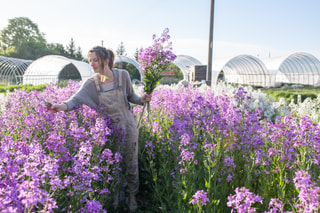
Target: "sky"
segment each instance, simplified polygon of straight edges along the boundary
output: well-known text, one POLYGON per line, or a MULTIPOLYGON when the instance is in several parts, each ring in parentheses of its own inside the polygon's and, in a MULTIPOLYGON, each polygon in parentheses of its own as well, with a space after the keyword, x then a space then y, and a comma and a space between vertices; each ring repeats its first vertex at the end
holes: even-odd
MULTIPOLYGON (((1 9, 0 14, 0 31, 8 26, 9 20, 18 17, 26 17, 38 25, 39 30, 44 34, 48 43, 59 43, 67 46, 73 37, 76 47, 81 47, 84 57, 92 46, 102 45, 115 51, 123 41, 127 56, 133 58, 136 49, 149 47, 153 42, 152 38, 153 34, 160 36, 165 28, 169 28, 173 50, 176 55, 190 55, 206 65, 208 60, 211 0, 53 0, 0 0, 1 9)), ((287 56, 297 52, 306 52, 315 56, 320 60, 320 11, 320 0, 214 0, 213 39, 213 62, 221 60, 229 60, 235 56, 245 54, 255 56, 262 59, 287 56)))

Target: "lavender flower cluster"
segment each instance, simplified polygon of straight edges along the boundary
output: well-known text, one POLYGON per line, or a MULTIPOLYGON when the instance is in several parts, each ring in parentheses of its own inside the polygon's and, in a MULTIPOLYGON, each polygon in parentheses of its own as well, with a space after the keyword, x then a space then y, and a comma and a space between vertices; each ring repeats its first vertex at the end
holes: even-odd
POLYGON ((70 81, 69 86, 62 88, 50 84, 43 92, 33 91, 28 93, 23 90, 18 90, 8 96, 4 111, 0 116, 0 212, 105 212, 112 201, 112 195, 115 191, 116 179, 120 169, 121 155, 113 148, 113 144, 123 142, 123 134, 120 129, 111 125, 111 120, 101 113, 85 106, 69 112, 59 112, 54 114, 47 110, 40 98, 43 97, 50 102, 59 103, 67 99, 79 89, 79 83, 70 81))
POLYGON ((147 94, 151 94, 161 79, 161 72, 168 71, 169 66, 171 62, 175 60, 176 56, 172 51, 172 42, 169 41, 170 37, 168 28, 166 28, 158 39, 154 34, 153 39, 154 43, 150 46, 146 48, 141 48, 139 53, 138 60, 143 77, 144 86, 144 90, 147 94))

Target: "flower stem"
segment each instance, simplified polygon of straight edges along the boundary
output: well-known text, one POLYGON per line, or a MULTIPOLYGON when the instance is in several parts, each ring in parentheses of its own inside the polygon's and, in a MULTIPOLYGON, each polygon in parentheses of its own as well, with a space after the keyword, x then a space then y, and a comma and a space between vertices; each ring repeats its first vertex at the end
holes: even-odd
POLYGON ((142 117, 143 116, 146 105, 144 102, 144 105, 139 119, 137 127, 139 129, 142 117))

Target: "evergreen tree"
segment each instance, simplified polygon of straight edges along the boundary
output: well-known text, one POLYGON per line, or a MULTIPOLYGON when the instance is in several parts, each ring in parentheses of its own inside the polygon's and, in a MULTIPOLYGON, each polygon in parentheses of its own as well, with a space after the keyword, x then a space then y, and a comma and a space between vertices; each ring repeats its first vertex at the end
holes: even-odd
POLYGON ((139 49, 137 47, 136 50, 134 54, 134 58, 137 62, 138 61, 139 53, 139 49))
POLYGON ((121 42, 120 45, 119 44, 117 51, 116 49, 116 54, 120 56, 126 56, 127 55, 126 52, 125 47, 123 42, 121 42))
POLYGON ((82 50, 81 47, 78 47, 76 52, 75 57, 76 60, 81 60, 79 61, 83 60, 82 50))
POLYGON ((76 56, 76 48, 75 43, 72 37, 69 44, 69 45, 66 46, 66 49, 68 57, 74 59, 76 56))

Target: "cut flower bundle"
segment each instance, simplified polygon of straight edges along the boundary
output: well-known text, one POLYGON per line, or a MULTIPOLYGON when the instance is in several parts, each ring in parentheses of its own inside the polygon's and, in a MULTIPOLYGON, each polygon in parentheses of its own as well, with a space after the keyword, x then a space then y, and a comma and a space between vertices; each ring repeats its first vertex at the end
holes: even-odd
MULTIPOLYGON (((138 58, 138 62, 139 62, 142 74, 142 80, 144 84, 144 93, 151 94, 159 83, 162 77, 160 72, 168 71, 170 66, 171 62, 175 60, 176 56, 172 51, 172 43, 168 41, 170 40, 169 32, 169 28, 165 28, 161 36, 158 39, 155 34, 153 37, 154 42, 153 45, 148 47, 144 49, 141 49, 138 58)), ((149 112, 150 104, 148 101, 144 106, 138 123, 138 128, 140 125, 141 119, 143 115, 146 104, 149 112)))

